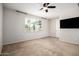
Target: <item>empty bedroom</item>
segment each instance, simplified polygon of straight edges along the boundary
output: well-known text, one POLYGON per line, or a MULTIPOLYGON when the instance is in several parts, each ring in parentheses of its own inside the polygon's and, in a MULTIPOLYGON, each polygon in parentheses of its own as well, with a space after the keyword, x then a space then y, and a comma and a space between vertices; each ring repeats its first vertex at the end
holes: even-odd
POLYGON ((0 3, 0 51, 1 51, 0 55, 7 56, 79 56, 79 3, 0 3))

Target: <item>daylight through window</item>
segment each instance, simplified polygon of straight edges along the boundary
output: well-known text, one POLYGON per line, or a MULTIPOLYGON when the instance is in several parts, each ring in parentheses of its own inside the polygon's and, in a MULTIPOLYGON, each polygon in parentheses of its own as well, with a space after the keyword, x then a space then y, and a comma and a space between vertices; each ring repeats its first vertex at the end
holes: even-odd
POLYGON ((40 31, 42 26, 41 25, 41 21, 40 20, 32 19, 28 20, 30 19, 25 19, 25 31, 28 32, 40 31))

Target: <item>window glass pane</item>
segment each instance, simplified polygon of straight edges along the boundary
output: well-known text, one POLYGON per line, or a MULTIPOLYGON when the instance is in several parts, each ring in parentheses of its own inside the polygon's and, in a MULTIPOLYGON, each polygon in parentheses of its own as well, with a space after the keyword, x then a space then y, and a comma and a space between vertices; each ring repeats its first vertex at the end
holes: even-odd
POLYGON ((25 19, 25 31, 28 32, 40 31, 41 29, 41 21, 40 20, 32 19, 28 20, 30 19, 25 19))

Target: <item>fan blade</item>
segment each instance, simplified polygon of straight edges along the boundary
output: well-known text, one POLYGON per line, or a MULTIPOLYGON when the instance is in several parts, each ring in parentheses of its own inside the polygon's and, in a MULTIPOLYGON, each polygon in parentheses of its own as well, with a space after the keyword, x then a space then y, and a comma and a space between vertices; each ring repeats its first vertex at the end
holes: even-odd
POLYGON ((43 10, 43 8, 39 9, 42 10, 43 10))
POLYGON ((45 4, 44 2, 43 7, 46 7, 46 3, 45 4))
POLYGON ((47 10, 44 11, 48 12, 48 8, 47 10))
POLYGON ((56 8, 56 6, 49 6, 46 8, 56 8))
POLYGON ((48 6, 50 3, 47 3, 48 6))
POLYGON ((50 3, 45 3, 44 2, 43 7, 47 7, 50 3))

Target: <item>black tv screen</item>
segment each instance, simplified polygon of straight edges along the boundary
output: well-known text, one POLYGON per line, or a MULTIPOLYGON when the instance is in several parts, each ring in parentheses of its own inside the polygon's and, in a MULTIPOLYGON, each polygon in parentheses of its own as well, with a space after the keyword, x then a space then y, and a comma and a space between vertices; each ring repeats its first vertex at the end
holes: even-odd
POLYGON ((72 18, 60 20, 60 28, 79 28, 79 17, 74 17, 76 18, 72 18))

